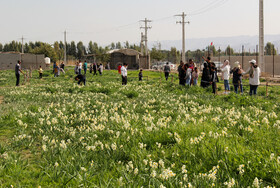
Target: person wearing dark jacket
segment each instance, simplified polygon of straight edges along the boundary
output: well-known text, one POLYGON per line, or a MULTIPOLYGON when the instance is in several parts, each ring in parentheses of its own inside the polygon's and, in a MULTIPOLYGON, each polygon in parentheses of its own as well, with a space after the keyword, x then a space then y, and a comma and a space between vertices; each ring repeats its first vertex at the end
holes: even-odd
POLYGON ((240 68, 240 64, 239 62, 235 62, 234 64, 234 68, 229 72, 233 74, 233 80, 232 82, 234 86, 234 90, 237 95, 238 92, 238 88, 240 88, 240 92, 243 93, 242 77, 242 73, 245 72, 240 68))
POLYGON ((179 84, 185 86, 186 83, 185 74, 184 64, 183 61, 181 61, 179 67, 178 65, 179 80, 179 84))
POLYGON ((213 94, 216 94, 217 92, 217 87, 216 83, 219 82, 219 79, 217 75, 217 69, 214 63, 212 63, 211 66, 211 70, 212 76, 211 74, 211 79, 213 94))
POLYGON ((204 66, 201 79, 201 87, 205 88, 209 86, 210 84, 210 77, 211 79, 210 75, 211 77, 210 72, 210 66, 209 68, 208 63, 204 62, 206 63, 203 64, 204 66))
POLYGON ((201 87, 205 88, 209 86, 210 86, 211 77, 212 73, 211 66, 211 58, 209 57, 207 57, 207 60, 205 57, 201 57, 206 61, 204 64, 204 66, 202 76, 201 83, 201 87))
POLYGON ((86 79, 85 75, 79 74, 75 77, 76 82, 77 81, 78 81, 78 85, 81 85, 79 84, 84 83, 85 86, 86 84, 86 79))
POLYGON ((168 80, 169 74, 171 70, 170 69, 170 68, 168 61, 164 67, 164 70, 166 81, 168 80))
POLYGON ((139 81, 143 81, 143 70, 141 68, 138 75, 139 77, 139 81))

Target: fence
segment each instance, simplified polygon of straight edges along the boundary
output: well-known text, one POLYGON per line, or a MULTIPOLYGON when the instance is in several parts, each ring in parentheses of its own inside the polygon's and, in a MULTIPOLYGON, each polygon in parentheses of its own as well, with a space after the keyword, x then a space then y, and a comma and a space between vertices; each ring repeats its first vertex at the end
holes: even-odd
MULTIPOLYGON (((270 56, 265 56, 265 71, 263 71, 269 75, 267 76, 276 77, 280 77, 280 55, 272 55, 270 56)), ((240 62, 243 69, 246 70, 249 68, 249 61, 253 59, 256 59, 257 61, 257 56, 230 56, 230 62, 231 66, 233 66, 234 62, 238 61, 239 62, 240 62)), ((228 59, 229 61, 229 56, 221 56, 219 57, 213 57, 212 60, 215 61, 222 62, 226 59, 228 59)))

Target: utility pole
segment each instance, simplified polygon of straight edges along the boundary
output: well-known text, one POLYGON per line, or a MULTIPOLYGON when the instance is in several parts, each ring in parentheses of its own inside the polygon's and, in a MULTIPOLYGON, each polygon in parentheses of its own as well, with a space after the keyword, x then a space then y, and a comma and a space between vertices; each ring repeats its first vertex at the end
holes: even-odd
POLYGON ((24 39, 25 39, 22 35, 21 41, 22 39, 22 53, 24 53, 24 39))
POLYGON ((177 21, 176 23, 182 24, 182 61, 185 63, 186 62, 185 57, 185 24, 188 23, 188 24, 191 22, 185 22, 185 19, 186 15, 183 11, 183 13, 179 15, 174 15, 177 16, 182 17, 182 21, 177 21))
POLYGON ((243 44, 242 47, 242 69, 244 69, 244 49, 245 49, 243 44))
POLYGON ((67 59, 66 54, 67 56, 66 52, 67 48, 66 37, 66 31, 65 29, 64 36, 64 64, 67 64, 67 59))
POLYGON ((143 43, 145 39, 144 36, 143 32, 141 32, 141 41, 140 45, 141 49, 141 54, 144 54, 144 47, 143 43))
POLYGON ((145 27, 140 27, 140 29, 145 29, 144 42, 145 40, 145 56, 148 56, 148 49, 147 44, 148 40, 147 33, 148 29, 151 29, 153 27, 149 27, 148 24, 149 22, 153 22, 152 21, 147 19, 146 17, 145 20, 142 20, 140 21, 145 23, 145 27))
POLYGON ((263 4, 264 6, 263 0, 259 0, 259 64, 262 72, 265 72, 265 66, 264 49, 264 15, 263 4))

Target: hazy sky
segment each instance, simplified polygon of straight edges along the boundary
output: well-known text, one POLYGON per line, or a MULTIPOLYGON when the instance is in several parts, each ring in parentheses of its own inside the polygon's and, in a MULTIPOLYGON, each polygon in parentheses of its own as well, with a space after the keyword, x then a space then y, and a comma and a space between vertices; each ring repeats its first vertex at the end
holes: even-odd
MULTIPOLYGON (((154 21, 150 24, 153 28, 148 31, 148 40, 153 41, 174 40, 181 39, 181 25, 175 23, 181 19, 173 15, 180 14, 184 11, 188 15, 185 19, 191 22, 186 28, 186 38, 200 38, 226 36, 251 35, 258 35, 258 26, 259 0, 33 0, 0 0, 0 14, 1 20, 0 39, 0 43, 5 43, 14 40, 18 40, 23 35, 27 41, 42 41, 52 43, 55 41, 63 40, 63 31, 67 29, 67 41, 82 41, 87 44, 91 40, 102 45, 108 45, 112 42, 122 42, 138 43, 140 40, 141 26, 144 26, 138 21, 147 18, 154 21)), ((265 16, 265 34, 280 34, 279 14, 280 0, 264 0, 265 16)))

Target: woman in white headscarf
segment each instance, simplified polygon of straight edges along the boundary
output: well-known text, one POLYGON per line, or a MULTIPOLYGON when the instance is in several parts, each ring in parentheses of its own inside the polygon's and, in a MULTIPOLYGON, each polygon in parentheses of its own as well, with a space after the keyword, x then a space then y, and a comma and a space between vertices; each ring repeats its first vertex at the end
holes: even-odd
POLYGON ((255 96, 257 93, 257 89, 260 84, 260 80, 259 78, 261 73, 260 69, 256 63, 256 60, 252 59, 250 62, 249 60, 250 66, 246 72, 242 74, 249 74, 249 80, 250 90, 249 94, 252 95, 254 94, 255 96))
POLYGON ((227 60, 225 60, 223 66, 222 65, 221 70, 223 75, 224 83, 225 90, 225 94, 230 91, 229 81, 230 75, 230 68, 229 61, 227 60))

